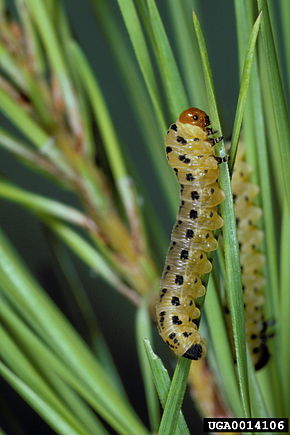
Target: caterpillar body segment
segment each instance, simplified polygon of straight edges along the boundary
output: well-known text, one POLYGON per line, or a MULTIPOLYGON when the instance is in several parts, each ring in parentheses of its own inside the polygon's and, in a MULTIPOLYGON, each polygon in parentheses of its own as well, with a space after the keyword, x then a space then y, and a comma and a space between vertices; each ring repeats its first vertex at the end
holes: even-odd
POLYGON ((219 173, 218 163, 213 150, 214 141, 208 137, 214 133, 209 127, 209 119, 205 112, 195 108, 190 108, 182 113, 177 121, 169 127, 165 142, 168 162, 173 169, 180 184, 180 205, 175 224, 172 231, 170 247, 167 256, 161 281, 160 297, 156 309, 158 328, 161 336, 177 356, 182 356, 196 360, 204 356, 206 351, 206 346, 198 330, 200 311, 197 306, 197 299, 205 294, 206 290, 202 282, 202 276, 210 272, 212 267, 207 257, 207 253, 217 248, 217 242, 213 235, 213 231, 222 227, 223 221, 217 212, 217 206, 224 200, 224 193, 219 187, 217 182, 219 173))
POLYGON ((252 357, 254 365, 257 370, 265 366, 269 359, 270 355, 267 345, 268 334, 267 329, 268 324, 265 320, 263 312, 264 299, 263 290, 265 281, 262 271, 264 263, 264 255, 259 252, 259 247, 263 238, 263 232, 257 228, 257 223, 262 215, 261 209, 253 204, 253 201, 259 192, 258 186, 249 181, 251 170, 250 166, 244 161, 244 149, 240 145, 237 155, 232 178, 232 186, 237 226, 238 239, 240 247, 240 258, 242 277, 242 282, 245 316, 246 338, 252 357))

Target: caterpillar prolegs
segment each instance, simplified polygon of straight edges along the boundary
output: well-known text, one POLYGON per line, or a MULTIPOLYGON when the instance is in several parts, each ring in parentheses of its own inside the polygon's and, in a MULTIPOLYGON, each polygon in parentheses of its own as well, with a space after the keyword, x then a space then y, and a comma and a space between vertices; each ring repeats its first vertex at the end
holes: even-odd
POLYGON ((197 306, 197 299, 205 294, 205 288, 202 282, 202 276, 210 272, 212 266, 207 257, 207 253, 217 248, 217 243, 212 231, 222 227, 223 221, 217 212, 217 206, 224 200, 224 193, 218 186, 217 182, 219 173, 218 160, 213 151, 213 145, 220 139, 212 139, 208 136, 213 134, 208 117, 205 112, 195 108, 190 108, 181 113, 180 117, 168 130, 165 142, 168 162, 175 172, 180 185, 181 202, 176 222, 172 231, 171 242, 167 256, 161 281, 161 288, 159 301, 156 308, 158 327, 161 337, 170 347, 176 355, 196 360, 205 355, 206 348, 205 343, 198 330, 200 311, 197 306))

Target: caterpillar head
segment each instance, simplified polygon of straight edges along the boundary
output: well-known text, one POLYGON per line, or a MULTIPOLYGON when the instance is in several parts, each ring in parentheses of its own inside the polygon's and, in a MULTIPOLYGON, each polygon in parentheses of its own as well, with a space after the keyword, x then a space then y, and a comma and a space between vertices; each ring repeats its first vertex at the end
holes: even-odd
POLYGON ((210 125, 210 121, 208 115, 203 111, 197 108, 192 107, 182 112, 179 118, 180 123, 189 124, 195 126, 197 126, 203 129, 210 125))

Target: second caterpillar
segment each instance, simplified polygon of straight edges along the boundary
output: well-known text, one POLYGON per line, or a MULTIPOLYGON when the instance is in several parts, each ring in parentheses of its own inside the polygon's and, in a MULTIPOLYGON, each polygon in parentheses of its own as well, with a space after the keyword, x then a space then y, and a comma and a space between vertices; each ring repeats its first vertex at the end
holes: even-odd
POLYGON ((176 223, 172 231, 170 247, 167 256, 161 281, 160 297, 156 309, 158 328, 161 336, 177 356, 182 356, 195 360, 204 356, 206 349, 205 343, 198 330, 200 311, 197 306, 197 299, 205 294, 205 288, 202 282, 203 275, 211 271, 211 264, 207 257, 207 253, 217 248, 217 242, 213 235, 213 231, 222 227, 223 221, 217 212, 217 206, 224 200, 224 192, 218 187, 219 159, 214 154, 212 146, 220 140, 209 138, 213 133, 210 127, 209 117, 201 109, 191 108, 184 111, 176 122, 169 127, 165 143, 168 163, 174 170, 180 184, 181 201, 176 223))

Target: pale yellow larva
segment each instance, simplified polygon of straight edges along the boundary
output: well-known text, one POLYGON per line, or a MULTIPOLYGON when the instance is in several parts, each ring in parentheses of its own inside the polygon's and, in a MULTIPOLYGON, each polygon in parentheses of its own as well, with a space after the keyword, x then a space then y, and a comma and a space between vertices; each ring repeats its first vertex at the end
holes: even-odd
POLYGON ((170 126, 165 142, 168 162, 175 172, 181 188, 181 202, 176 222, 172 231, 170 247, 167 256, 161 283, 160 297, 156 309, 158 328, 161 336, 177 356, 182 356, 196 360, 204 356, 206 349, 205 343, 198 330, 200 311, 196 305, 196 299, 205 294, 205 288, 202 282, 202 276, 210 272, 212 266, 207 257, 207 253, 217 248, 217 243, 212 231, 222 227, 223 221, 217 212, 217 206, 224 200, 224 193, 219 187, 217 181, 219 173, 218 158, 214 155, 213 146, 219 139, 210 139, 209 136, 212 132, 209 119, 205 112, 195 108, 190 108, 183 112, 175 123, 170 126))
POLYGON ((246 336, 247 342, 251 352, 254 365, 257 370, 265 366, 269 359, 270 355, 267 345, 267 323, 264 318, 263 310, 264 300, 263 289, 265 281, 262 271, 264 260, 264 255, 259 251, 259 247, 263 238, 263 232, 257 228, 257 223, 261 217, 262 213, 261 209, 253 204, 253 200, 257 196, 259 189, 257 185, 249 182, 251 170, 250 166, 244 161, 244 149, 240 146, 238 151, 233 173, 232 182, 233 199, 234 199, 238 238, 240 247, 240 256, 242 279, 244 297, 246 336))

